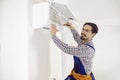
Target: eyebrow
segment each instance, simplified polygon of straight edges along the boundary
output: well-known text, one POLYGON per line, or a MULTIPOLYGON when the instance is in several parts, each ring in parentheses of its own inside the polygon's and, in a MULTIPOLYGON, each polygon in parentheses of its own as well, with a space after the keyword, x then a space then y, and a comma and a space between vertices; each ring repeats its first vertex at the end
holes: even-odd
POLYGON ((91 31, 91 30, 83 28, 82 29, 82 30, 86 30, 91 31))

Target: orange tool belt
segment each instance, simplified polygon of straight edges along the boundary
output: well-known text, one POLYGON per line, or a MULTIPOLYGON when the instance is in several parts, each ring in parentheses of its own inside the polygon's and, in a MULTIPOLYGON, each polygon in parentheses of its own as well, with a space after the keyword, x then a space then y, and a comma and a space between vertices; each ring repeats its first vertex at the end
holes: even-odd
POLYGON ((91 76, 89 75, 91 74, 87 75, 82 75, 77 73, 73 70, 74 71, 71 71, 70 75, 71 75, 77 80, 92 80, 91 76))

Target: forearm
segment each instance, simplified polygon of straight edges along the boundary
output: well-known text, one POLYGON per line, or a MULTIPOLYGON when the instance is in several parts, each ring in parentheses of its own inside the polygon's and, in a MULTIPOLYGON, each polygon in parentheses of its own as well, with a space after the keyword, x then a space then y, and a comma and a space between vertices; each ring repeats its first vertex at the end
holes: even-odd
POLYGON ((92 58, 94 54, 93 55, 94 51, 94 50, 88 46, 87 45, 83 45, 80 47, 69 46, 69 45, 63 42, 55 35, 53 36, 52 37, 52 38, 54 42, 57 46, 58 48, 62 50, 62 51, 66 53, 74 56, 85 57, 85 56, 91 58, 92 58))
POLYGON ((68 46, 69 45, 63 42, 55 35, 54 36, 53 34, 52 39, 59 49, 60 48, 63 52, 67 52, 66 49, 68 46))
POLYGON ((66 26, 71 30, 71 31, 73 35, 75 41, 79 44, 81 39, 80 40, 80 35, 79 34, 75 29, 75 28, 71 23, 67 22, 67 23, 63 25, 66 26))
POLYGON ((69 45, 61 41, 58 37, 54 35, 53 37, 52 35, 52 38, 54 42, 57 46, 57 47, 63 51, 63 52, 73 55, 79 55, 77 54, 81 53, 79 49, 74 47, 75 46, 67 46, 69 45))
POLYGON ((75 41, 79 44, 81 40, 79 33, 77 32, 75 28, 71 28, 71 31, 73 35, 75 41))

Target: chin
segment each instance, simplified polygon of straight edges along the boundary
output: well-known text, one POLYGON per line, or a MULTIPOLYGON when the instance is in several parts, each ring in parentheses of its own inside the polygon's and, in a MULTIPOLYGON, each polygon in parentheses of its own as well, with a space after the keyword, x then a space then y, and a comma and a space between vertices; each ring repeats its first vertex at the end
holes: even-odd
POLYGON ((85 38, 81 37, 82 40, 87 40, 85 38))
POLYGON ((83 37, 80 38, 83 40, 89 40, 83 37))

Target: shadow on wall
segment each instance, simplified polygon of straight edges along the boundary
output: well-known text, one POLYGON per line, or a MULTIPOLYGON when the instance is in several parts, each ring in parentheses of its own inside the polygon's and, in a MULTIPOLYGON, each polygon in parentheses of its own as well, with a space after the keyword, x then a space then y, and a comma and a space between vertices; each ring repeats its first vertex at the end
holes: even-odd
POLYGON ((45 30, 34 30, 34 32, 31 38, 31 47, 29 61, 30 61, 29 64, 30 64, 29 67, 29 72, 30 70, 29 76, 29 80, 49 80, 50 72, 50 58, 49 60, 50 53, 49 48, 50 50, 49 46, 50 48, 50 38, 49 31, 45 30))

